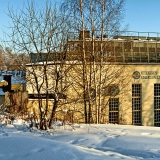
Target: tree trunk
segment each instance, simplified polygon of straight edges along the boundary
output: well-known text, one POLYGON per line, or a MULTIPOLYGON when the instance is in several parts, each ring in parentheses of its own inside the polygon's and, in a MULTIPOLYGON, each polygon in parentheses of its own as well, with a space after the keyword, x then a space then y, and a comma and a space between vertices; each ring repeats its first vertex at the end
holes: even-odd
POLYGON ((50 130, 51 128, 52 130, 52 124, 54 119, 56 108, 57 110, 58 104, 58 102, 55 97, 54 102, 51 115, 49 122, 49 126, 48 124, 50 130))

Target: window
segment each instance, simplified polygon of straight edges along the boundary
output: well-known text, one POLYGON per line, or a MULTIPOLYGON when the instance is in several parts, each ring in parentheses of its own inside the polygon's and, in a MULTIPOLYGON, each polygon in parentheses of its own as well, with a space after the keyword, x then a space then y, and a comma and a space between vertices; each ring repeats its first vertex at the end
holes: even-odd
POLYGON ((154 125, 160 127, 160 84, 154 84, 154 125))
POLYGON ((132 84, 132 124, 135 125, 141 125, 141 84, 132 84))
POLYGON ((119 98, 110 98, 109 101, 109 123, 111 123, 118 124, 119 122, 119 98))

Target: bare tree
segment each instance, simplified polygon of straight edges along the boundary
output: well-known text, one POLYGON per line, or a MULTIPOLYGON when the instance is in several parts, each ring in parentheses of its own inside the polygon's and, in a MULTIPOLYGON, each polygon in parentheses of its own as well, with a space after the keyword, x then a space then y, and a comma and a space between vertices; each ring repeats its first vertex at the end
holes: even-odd
MULTIPOLYGON (((77 39, 74 41, 69 42, 71 46, 77 43, 79 47, 77 51, 77 56, 82 63, 82 70, 79 72, 82 77, 83 84, 81 84, 83 90, 83 94, 85 122, 87 123, 94 122, 98 123, 102 122, 102 111, 107 107, 108 103, 109 97, 114 97, 117 95, 108 95, 102 94, 103 90, 116 83, 116 85, 125 83, 127 88, 127 76, 124 75, 123 74, 127 69, 124 64, 118 67, 116 64, 117 60, 115 60, 116 54, 120 52, 120 50, 115 49, 113 41, 109 40, 112 38, 119 32, 120 28, 121 21, 123 17, 123 10, 124 0, 99 0, 101 1, 93 0, 66 0, 62 5, 62 9, 65 13, 70 15, 71 26, 71 31, 75 34, 76 32, 80 33, 79 39, 75 36, 77 39), (123 81, 119 78, 123 75, 123 81)), ((122 87, 121 87, 121 94, 123 89, 122 87)))
POLYGON ((8 16, 12 19, 12 24, 10 27, 12 31, 8 36, 9 36, 8 42, 13 51, 18 54, 23 54, 22 58, 26 55, 31 63, 26 66, 21 62, 23 61, 18 61, 20 65, 26 69, 27 77, 26 75, 27 85, 29 89, 28 94, 37 95, 33 98, 38 99, 38 111, 32 111, 40 113, 39 117, 40 121, 40 129, 44 129, 51 128, 54 117, 57 109, 59 105, 63 105, 61 99, 66 99, 64 92, 65 92, 69 84, 67 82, 62 86, 61 84, 64 78, 64 74, 65 54, 65 46, 67 39, 66 35, 69 29, 67 22, 67 18, 61 15, 57 7, 47 0, 44 9, 39 9, 35 3, 32 1, 24 5, 23 9, 18 12, 15 12, 14 9, 9 7, 9 11, 8 16), (53 99, 51 105, 50 99, 53 99), (52 63, 49 62, 52 61, 52 63))

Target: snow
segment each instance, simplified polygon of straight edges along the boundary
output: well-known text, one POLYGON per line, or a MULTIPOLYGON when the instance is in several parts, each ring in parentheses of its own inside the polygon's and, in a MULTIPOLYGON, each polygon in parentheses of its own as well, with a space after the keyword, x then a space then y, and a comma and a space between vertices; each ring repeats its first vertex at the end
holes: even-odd
POLYGON ((105 124, 80 124, 68 125, 62 126, 60 122, 55 123, 52 130, 43 131, 35 129, 34 127, 31 131, 28 127, 28 123, 25 123, 21 120, 16 120, 11 124, 6 125, 2 123, 0 126, 0 159, 5 160, 70 160, 123 160, 156 160, 160 159, 160 128, 156 127, 140 126, 125 125, 105 124))

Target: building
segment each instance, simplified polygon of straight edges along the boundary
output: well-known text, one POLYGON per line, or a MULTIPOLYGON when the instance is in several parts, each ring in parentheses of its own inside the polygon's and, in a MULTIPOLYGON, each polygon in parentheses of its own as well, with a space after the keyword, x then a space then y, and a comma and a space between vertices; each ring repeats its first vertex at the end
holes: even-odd
MULTIPOLYGON (((10 85, 10 89, 8 91, 12 90, 13 91, 18 91, 18 90, 20 91, 25 90, 26 86, 25 73, 25 71, 15 70, 0 70, 0 82, 6 78, 10 77, 9 79, 10 83, 9 81, 10 85)), ((0 95, 4 95, 5 94, 2 88, 0 88, 0 95)))
MULTIPOLYGON (((89 89, 85 89, 89 92, 90 100, 86 100, 87 108, 87 114, 91 114, 92 121, 91 122, 96 123, 98 118, 100 123, 112 123, 154 126, 160 126, 160 40, 159 33, 154 33, 157 36, 153 36, 153 33, 144 33, 137 32, 132 36, 115 35, 114 37, 108 38, 104 37, 103 39, 98 37, 94 39, 90 37, 89 31, 84 31, 79 34, 79 39, 69 39, 65 49, 68 51, 57 59, 48 65, 50 69, 53 68, 57 65, 55 62, 59 63, 62 59, 66 61, 64 68, 68 68, 67 75, 68 79, 66 81, 70 80, 77 84, 72 85, 65 94, 68 99, 74 99, 74 103, 70 104, 69 106, 64 104, 63 108, 66 108, 71 111, 80 111, 84 112, 84 103, 79 100, 83 93, 82 88, 78 86, 78 75, 77 72, 82 73, 85 64, 86 73, 97 73, 95 74, 88 74, 86 79, 92 80, 95 75, 98 84, 94 83, 90 88, 90 82, 88 85, 89 89), (100 84, 103 90, 98 93, 98 89, 93 87, 100 84), (112 77, 106 76, 111 73, 115 73, 112 77), (97 92, 97 102, 94 101, 97 92), (103 75, 101 77, 97 78, 99 75, 103 75), (98 103, 102 105, 97 106, 98 103), (103 79, 105 81, 101 83, 103 79)), ((35 94, 35 90, 28 85, 28 94, 35 94)), ((41 64, 37 63, 37 70, 39 73, 41 64)), ((82 116, 82 120, 84 115, 74 114, 74 116, 82 116)), ((48 82, 53 86, 54 86, 54 83, 48 82)), ((45 87, 42 92, 44 95, 45 87)), ((62 79, 62 86, 64 82, 62 79)), ((30 65, 26 66, 30 68, 30 65)), ((50 77, 51 80, 54 77, 50 77)), ((82 81, 79 81, 81 85, 82 81)))

